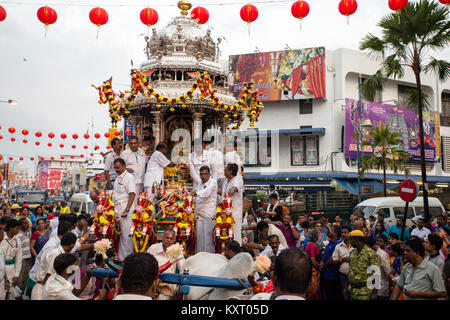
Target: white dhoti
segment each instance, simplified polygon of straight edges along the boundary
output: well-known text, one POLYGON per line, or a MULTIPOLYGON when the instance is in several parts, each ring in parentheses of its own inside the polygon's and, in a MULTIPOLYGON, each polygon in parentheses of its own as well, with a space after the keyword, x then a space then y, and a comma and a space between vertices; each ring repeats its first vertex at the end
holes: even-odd
POLYGON ((119 260, 122 261, 130 254, 134 252, 132 240, 128 235, 132 224, 132 217, 133 205, 126 218, 122 218, 121 216, 124 212, 128 203, 128 198, 122 200, 116 201, 115 206, 115 214, 119 217, 120 221, 120 226, 121 230, 119 246, 118 255, 119 260))
POLYGON ((214 228, 215 222, 210 218, 200 218, 196 220, 196 253, 200 252, 204 252, 213 253, 215 252, 213 241, 214 228))
POLYGON ((233 227, 233 233, 235 242, 236 240, 241 246, 242 244, 242 218, 239 219, 239 218, 234 217, 235 223, 233 227))

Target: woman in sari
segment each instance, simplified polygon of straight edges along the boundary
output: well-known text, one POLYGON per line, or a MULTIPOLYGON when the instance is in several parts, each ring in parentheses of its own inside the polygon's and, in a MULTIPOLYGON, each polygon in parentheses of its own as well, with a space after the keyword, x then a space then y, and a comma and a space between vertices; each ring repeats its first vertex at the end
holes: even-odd
POLYGON ((37 231, 32 234, 30 242, 30 248, 32 255, 33 265, 34 263, 36 258, 39 253, 45 244, 49 239, 51 234, 51 230, 46 227, 46 224, 45 219, 41 218, 37 221, 37 231))
POLYGON ((306 246, 305 251, 309 256, 311 260, 312 266, 312 277, 307 289, 307 300, 322 300, 320 283, 321 279, 320 266, 320 262, 322 259, 321 248, 317 243, 320 234, 318 230, 314 229, 309 232, 308 236, 309 240, 306 246))

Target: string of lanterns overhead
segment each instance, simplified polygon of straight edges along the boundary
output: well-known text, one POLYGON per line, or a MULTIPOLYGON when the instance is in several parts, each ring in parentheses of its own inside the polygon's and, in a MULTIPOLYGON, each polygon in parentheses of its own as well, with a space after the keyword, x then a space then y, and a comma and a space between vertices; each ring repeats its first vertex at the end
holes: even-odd
MULTIPOLYGON (((37 14, 39 21, 45 25, 45 34, 47 34, 48 27, 57 21, 57 14, 55 10, 47 5, 38 9, 37 14)), ((89 15, 90 21, 98 27, 97 34, 97 39, 101 27, 107 23, 109 18, 107 11, 99 6, 90 10, 89 15)), ((242 20, 248 24, 250 34, 250 24, 258 19, 259 12, 256 6, 251 4, 245 4, 240 11, 240 16, 242 20)), ((294 18, 301 20, 307 17, 310 11, 310 7, 307 1, 300 0, 294 2, 291 7, 291 13, 294 18)), ((157 23, 159 18, 156 10, 148 7, 140 11, 140 21, 149 28, 157 23)), ((340 0, 338 7, 338 11, 348 19, 352 15, 357 11, 358 5, 356 0, 340 0)), ((191 18, 195 20, 200 24, 206 23, 209 19, 209 14, 208 10, 202 7, 197 7, 191 10, 191 18)), ((390 9, 399 13, 407 6, 409 0, 387 0, 390 9)), ((5 8, 0 5, 0 22, 5 21, 7 14, 5 8)), ((439 0, 440 4, 450 6, 450 0, 439 0)))

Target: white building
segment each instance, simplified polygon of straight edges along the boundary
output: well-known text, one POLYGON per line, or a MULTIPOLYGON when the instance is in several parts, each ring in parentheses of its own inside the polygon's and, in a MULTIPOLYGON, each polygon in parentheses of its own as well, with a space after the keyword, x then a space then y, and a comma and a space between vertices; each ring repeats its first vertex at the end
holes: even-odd
MULTIPOLYGON (((258 151, 252 141, 256 142, 256 135, 248 132, 252 130, 259 131, 259 138, 265 139, 265 134, 270 133, 268 143, 269 150, 268 161, 263 164, 264 156, 259 154, 257 160, 258 164, 245 166, 246 183, 248 192, 274 183, 279 188, 288 190, 319 192, 343 191, 343 183, 348 187, 357 180, 357 167, 356 160, 345 159, 345 98, 359 99, 358 78, 361 73, 363 78, 375 74, 381 67, 380 63, 362 52, 345 49, 327 50, 325 55, 326 67, 326 99, 279 101, 264 102, 264 109, 254 127, 250 129, 248 119, 239 128, 249 136, 245 144, 246 162, 255 157, 258 151), (301 165, 292 165, 292 137, 299 137, 309 144, 309 148, 316 148, 317 160, 301 165)), ((440 84, 434 74, 422 74, 422 84, 433 110, 441 114, 440 134, 443 142, 440 147, 441 162, 427 162, 427 179, 430 184, 430 188, 435 187, 437 182, 440 188, 447 186, 450 178, 450 81, 440 84)), ((406 87, 416 88, 415 77, 410 68, 406 68, 405 76, 399 80, 388 80, 383 91, 377 100, 387 104, 401 105, 404 100, 406 87)), ((365 183, 374 185, 374 189, 367 189, 368 193, 380 192, 380 185, 369 181, 382 180, 382 173, 373 171, 365 176, 365 183)), ((420 163, 410 165, 412 178, 421 182, 420 163)), ((389 183, 398 183, 405 179, 405 175, 388 172, 389 183)), ((437 190, 436 193, 440 193, 444 190, 437 190)))

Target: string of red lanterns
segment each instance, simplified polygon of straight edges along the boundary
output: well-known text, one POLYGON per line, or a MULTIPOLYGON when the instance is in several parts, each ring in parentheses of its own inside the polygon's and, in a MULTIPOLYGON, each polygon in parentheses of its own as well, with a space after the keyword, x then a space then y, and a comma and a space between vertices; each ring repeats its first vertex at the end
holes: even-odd
POLYGON ((55 10, 50 7, 46 6, 45 6, 38 9, 37 14, 38 19, 45 25, 45 37, 47 34, 49 24, 50 25, 55 23, 57 19, 57 14, 55 10))

